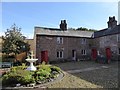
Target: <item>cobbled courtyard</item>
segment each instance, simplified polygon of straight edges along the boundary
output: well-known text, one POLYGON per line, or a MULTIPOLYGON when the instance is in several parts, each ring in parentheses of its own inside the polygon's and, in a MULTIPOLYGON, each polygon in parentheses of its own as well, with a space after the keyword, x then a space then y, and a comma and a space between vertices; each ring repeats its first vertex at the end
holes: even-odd
POLYGON ((58 66, 63 70, 65 75, 63 79, 54 83, 50 84, 44 87, 51 88, 118 88, 118 63, 117 61, 113 61, 109 64, 103 64, 97 63, 93 61, 80 61, 78 62, 70 62, 55 64, 54 65, 58 66))

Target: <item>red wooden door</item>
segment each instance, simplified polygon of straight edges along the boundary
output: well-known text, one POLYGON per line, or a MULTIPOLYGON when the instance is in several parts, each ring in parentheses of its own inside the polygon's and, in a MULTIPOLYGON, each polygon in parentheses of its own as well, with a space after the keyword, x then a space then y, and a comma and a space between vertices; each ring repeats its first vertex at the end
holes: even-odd
POLYGON ((106 56, 108 60, 110 60, 112 55, 111 53, 111 49, 110 48, 106 48, 106 56))
POLYGON ((41 51, 41 62, 46 61, 44 62, 48 63, 48 51, 41 51))
POLYGON ((96 49, 92 49, 92 56, 93 60, 96 60, 97 56, 97 50, 96 49))

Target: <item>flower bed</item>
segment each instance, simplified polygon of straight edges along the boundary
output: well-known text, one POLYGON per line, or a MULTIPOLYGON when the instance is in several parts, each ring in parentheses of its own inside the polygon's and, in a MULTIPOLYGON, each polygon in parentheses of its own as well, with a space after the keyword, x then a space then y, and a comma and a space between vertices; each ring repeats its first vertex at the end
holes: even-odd
POLYGON ((36 65, 37 69, 36 71, 29 71, 25 69, 28 67, 23 64, 22 66, 18 66, 10 68, 10 71, 2 75, 2 85, 6 87, 10 87, 14 86, 12 87, 19 86, 29 86, 37 84, 41 84, 52 81, 52 80, 58 76, 60 74, 61 70, 59 67, 48 65, 46 65, 42 64, 37 66, 36 65))

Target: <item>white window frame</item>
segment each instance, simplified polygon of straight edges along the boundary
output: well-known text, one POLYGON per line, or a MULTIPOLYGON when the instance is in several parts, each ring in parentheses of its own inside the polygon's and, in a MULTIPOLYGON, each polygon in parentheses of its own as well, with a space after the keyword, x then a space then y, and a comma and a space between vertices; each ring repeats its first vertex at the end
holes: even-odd
POLYGON ((98 49, 97 54, 100 55, 100 51, 98 49))
POLYGON ((117 42, 120 42, 120 35, 118 33, 117 38, 117 42))
POLYGON ((82 38, 81 42, 82 44, 86 44, 86 38, 82 38))
POLYGON ((63 44, 63 37, 57 37, 57 44, 63 44))
POLYGON ((82 49, 81 52, 82 55, 86 55, 86 50, 84 49, 82 49))
POLYGON ((63 51, 57 51, 57 58, 63 58, 63 51))

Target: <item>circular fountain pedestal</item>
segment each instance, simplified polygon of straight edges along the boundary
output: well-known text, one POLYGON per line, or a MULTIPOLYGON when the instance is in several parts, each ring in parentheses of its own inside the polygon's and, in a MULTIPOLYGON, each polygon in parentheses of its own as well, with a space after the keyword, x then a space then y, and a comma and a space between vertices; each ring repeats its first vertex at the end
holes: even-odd
POLYGON ((26 69, 32 71, 36 71, 36 68, 33 64, 33 62, 37 61, 39 59, 26 59, 26 62, 27 60, 30 64, 30 66, 26 69))

